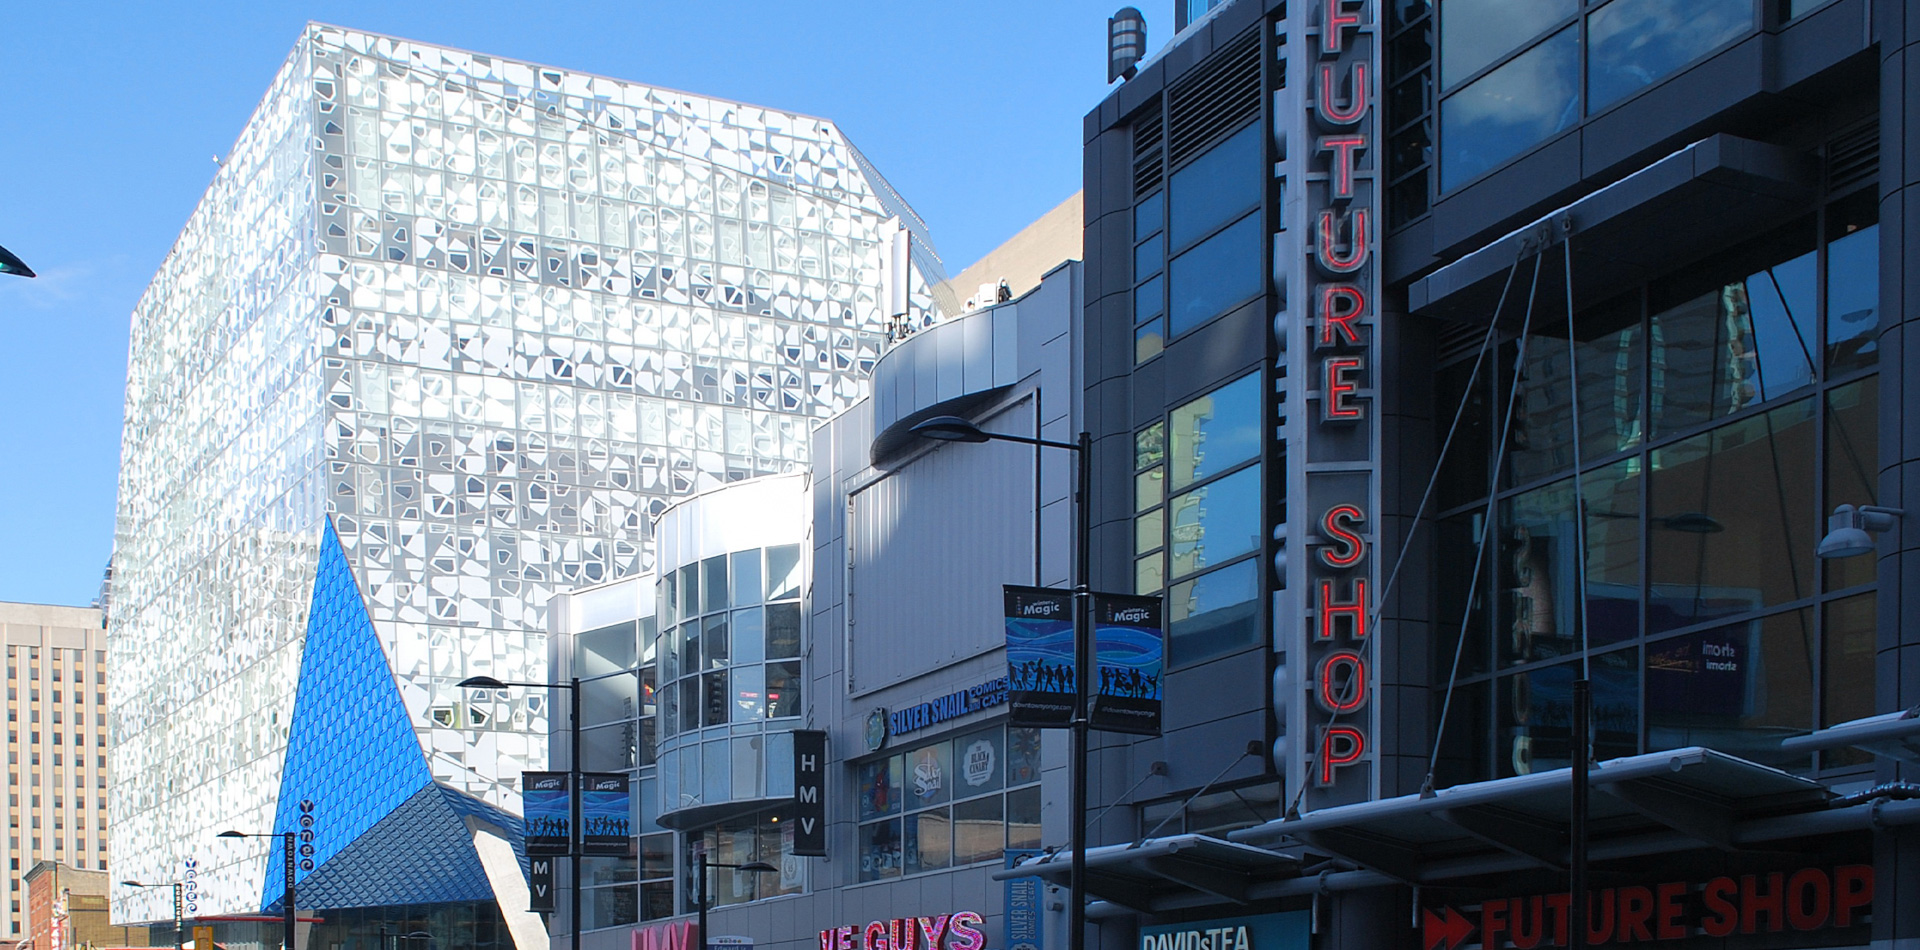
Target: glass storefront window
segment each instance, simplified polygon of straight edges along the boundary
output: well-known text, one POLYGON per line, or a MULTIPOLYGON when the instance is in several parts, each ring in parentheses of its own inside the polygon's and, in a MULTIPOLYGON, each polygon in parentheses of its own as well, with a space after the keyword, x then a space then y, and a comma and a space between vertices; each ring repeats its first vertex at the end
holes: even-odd
MULTIPOLYGON (((1827 499, 1821 511, 1830 512, 1841 503, 1857 506, 1875 504, 1878 495, 1879 423, 1878 376, 1870 376, 1833 389, 1827 395, 1825 463, 1827 499)), ((1877 558, 1859 557, 1821 560, 1829 592, 1875 581, 1877 569, 1877 558)))
POLYGON ((1260 199, 1261 187, 1267 176, 1261 174, 1263 140, 1260 123, 1252 123, 1172 174, 1168 191, 1168 238, 1172 250, 1180 250, 1256 205, 1260 199))
POLYGON ((1257 622, 1258 592, 1258 558, 1241 561, 1170 587, 1167 600, 1170 665, 1178 667, 1245 649, 1259 642, 1257 622))
POLYGON ((1444 99, 1441 105, 1441 189, 1448 192, 1574 124, 1579 118, 1579 48, 1577 28, 1567 28, 1444 99))
POLYGON ((1813 550, 1819 539, 1813 506, 1815 444, 1812 400, 1800 400, 1652 451, 1649 497, 1650 524, 1667 528, 1659 542, 1650 544, 1650 590, 1647 606, 1649 634, 1795 600, 1814 593, 1813 550))
POLYGON ((1700 745, 1771 766, 1805 768, 1807 756, 1782 754, 1779 740, 1810 731, 1814 724, 1812 611, 1801 609, 1742 623, 1648 643, 1646 657, 1646 706, 1648 751, 1700 745))
POLYGON ((1174 409, 1170 415, 1168 490, 1180 490, 1196 482, 1224 472, 1258 455, 1261 437, 1259 374, 1250 374, 1174 409))
POLYGON ((1005 847, 1028 847, 1039 838, 1039 730, 992 727, 951 740, 936 740, 858 765, 861 881, 998 859, 1005 847))
POLYGON ((1755 4, 1750 0, 1614 0, 1588 16, 1588 111, 1596 111, 1674 72, 1697 59, 1754 29, 1755 4))
MULTIPOLYGON (((1500 678, 1499 708, 1502 749, 1497 766, 1501 776, 1524 775, 1570 766, 1572 684, 1582 673, 1580 662, 1572 661, 1500 678)), ((1636 754, 1639 750, 1639 688, 1638 649, 1597 654, 1591 660, 1592 716, 1595 762, 1636 754)))
POLYGON ((1587 640, 1598 647, 1637 636, 1641 538, 1640 533, 1641 483, 1638 459, 1629 459, 1586 474, 1581 483, 1582 498, 1577 498, 1571 478, 1516 496, 1503 504, 1499 549, 1494 562, 1499 566, 1503 636, 1498 638, 1504 666, 1573 654, 1581 649, 1577 501, 1585 501, 1587 640))
POLYGON ((1440 43, 1443 87, 1450 88, 1474 73, 1498 60, 1574 14, 1581 0, 1528 0, 1519 4, 1506 0, 1444 0, 1440 7, 1440 43))
POLYGON ((1195 328, 1261 292, 1266 274, 1262 259, 1263 234, 1259 214, 1250 214, 1171 260, 1169 267, 1169 334, 1175 337, 1195 328))
MULTIPOLYGON (((1877 631, 1877 596, 1870 592, 1835 601, 1826 605, 1822 667, 1820 726, 1829 727, 1873 715, 1875 710, 1877 631)), ((1867 764, 1873 760, 1867 752, 1851 749, 1835 749, 1821 753, 1828 767, 1867 764)))
MULTIPOLYGON (((1616 299, 1579 315, 1573 356, 1579 366, 1581 461, 1589 462, 1636 447, 1644 440, 1641 412, 1645 339, 1638 293, 1616 299)), ((1520 378, 1508 472, 1510 484, 1522 484, 1574 465, 1572 403, 1569 387, 1569 356, 1564 324, 1540 328, 1527 347, 1525 368, 1520 378)), ((1480 427, 1461 448, 1470 452, 1476 443, 1484 454, 1486 439, 1483 417, 1480 427)), ((1511 367, 1517 357, 1517 344, 1508 344, 1502 351, 1508 355, 1493 365, 1511 367)), ((1459 405, 1456 394, 1448 405, 1459 405)))

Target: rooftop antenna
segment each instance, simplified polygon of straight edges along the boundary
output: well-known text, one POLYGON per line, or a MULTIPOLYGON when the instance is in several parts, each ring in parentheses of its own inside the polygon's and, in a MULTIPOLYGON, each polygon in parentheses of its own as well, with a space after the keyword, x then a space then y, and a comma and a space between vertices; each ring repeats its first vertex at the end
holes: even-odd
POLYGON ((1137 74, 1137 64, 1145 57, 1146 41, 1146 23, 1144 15, 1134 6, 1120 8, 1108 22, 1109 65, 1108 80, 1110 84, 1116 79, 1131 79, 1137 74))

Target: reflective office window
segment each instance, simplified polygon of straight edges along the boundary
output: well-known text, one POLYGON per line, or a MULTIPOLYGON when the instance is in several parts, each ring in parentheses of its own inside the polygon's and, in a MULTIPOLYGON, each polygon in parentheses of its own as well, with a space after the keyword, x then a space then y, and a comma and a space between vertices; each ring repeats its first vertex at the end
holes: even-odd
POLYGON ((797 598, 800 594, 801 578, 800 545, 780 545, 766 549, 767 561, 767 580, 768 590, 766 599, 770 601, 797 598))
POLYGON ((737 552, 731 555, 733 606, 741 606, 758 602, 762 586, 762 552, 758 549, 747 551, 737 552))
MULTIPOLYGON (((1876 712, 1875 695, 1877 636, 1877 596, 1870 592, 1827 603, 1825 611, 1820 727, 1830 727, 1870 716, 1876 712)), ((1866 764, 1872 761, 1871 756, 1859 750, 1839 749, 1822 753, 1827 766, 1866 764)))
POLYGON ((1641 539, 1640 534, 1641 482, 1638 459, 1628 459, 1586 474, 1580 485, 1582 497, 1577 498, 1572 477, 1519 495, 1503 503, 1496 563, 1500 570, 1500 650, 1503 665, 1532 662, 1575 653, 1581 648, 1580 564, 1576 512, 1585 504, 1587 641, 1597 646, 1634 637, 1638 632, 1641 539))
POLYGON ((1225 471, 1257 456, 1260 447, 1261 413, 1259 374, 1255 373, 1236 380, 1208 394, 1177 407, 1170 414, 1170 459, 1168 467, 1168 490, 1176 490, 1225 471))
POLYGON ((1141 280, 1158 273, 1165 258, 1164 242, 1160 235, 1156 235, 1134 248, 1134 280, 1141 280))
POLYGON ((1832 240, 1828 247, 1828 278, 1827 357, 1830 372, 1835 374, 1872 367, 1877 361, 1879 286, 1879 250, 1878 227, 1871 225, 1832 240))
MULTIPOLYGON (((1577 361, 1579 372, 1581 462, 1589 462, 1638 446, 1645 436, 1641 412, 1646 335, 1641 318, 1640 295, 1628 294, 1581 314, 1575 325, 1577 337, 1570 355, 1564 323, 1542 327, 1528 341, 1515 412, 1508 483, 1521 484, 1572 467, 1575 461, 1569 363, 1577 361)), ((1508 344, 1496 366, 1512 366, 1518 356, 1515 344, 1508 344)), ((1486 437, 1484 415, 1469 438, 1483 447, 1486 437)), ((1449 391, 1446 405, 1457 406, 1460 397, 1449 391)), ((1452 370, 1456 375, 1471 368, 1469 364, 1452 370)), ((1440 424, 1451 425, 1450 414, 1440 424)))
POLYGON ((1266 269, 1262 265, 1260 216, 1256 213, 1247 216, 1172 260, 1169 266, 1169 319, 1171 336, 1179 336, 1261 292, 1266 269))
POLYGON ((1574 14, 1581 0, 1443 0, 1440 6, 1440 33, 1442 86, 1449 88, 1513 51, 1574 14))
POLYGON ((1569 27, 1447 97, 1441 104, 1441 189, 1450 191, 1576 123, 1579 116, 1579 55, 1578 30, 1569 27))
POLYGON ((1134 241, 1139 241, 1160 230, 1164 213, 1164 191, 1156 191, 1155 193, 1139 200, 1134 209, 1134 241))
POLYGON ((1814 591, 1813 549, 1820 537, 1814 511, 1814 463, 1818 448, 1814 438, 1814 402, 1809 398, 1776 408, 1654 450, 1651 454, 1650 524, 1672 526, 1657 543, 1652 543, 1647 613, 1649 634, 1810 596, 1814 591))
POLYGON ((1169 659, 1172 666, 1183 666, 1250 647, 1259 642, 1257 623, 1259 558, 1242 561, 1172 586, 1169 591, 1166 605, 1169 622, 1169 659))
POLYGON ((1755 4, 1750 0, 1614 0, 1588 16, 1588 111, 1596 111, 1671 73, 1754 29, 1755 4))
POLYGON ((1172 174, 1168 190, 1168 240, 1170 249, 1179 250, 1255 206, 1260 198, 1262 185, 1267 176, 1262 173, 1264 150, 1260 123, 1255 122, 1236 133, 1172 174))
POLYGON ((1261 468, 1255 464, 1173 498, 1168 507, 1171 528, 1168 538, 1171 573, 1177 577, 1204 569, 1258 549, 1262 532, 1261 505, 1261 468))
POLYGON ((1802 223, 1762 242, 1764 247, 1736 253, 1740 257, 1772 253, 1769 262, 1750 268, 1734 261, 1690 271, 1654 287, 1650 336, 1651 430, 1654 437, 1670 434, 1784 395, 1812 383, 1816 351, 1817 260, 1811 227, 1802 223), (1724 267, 1747 276, 1726 280, 1724 267), (1709 280, 1703 293, 1693 290, 1709 280))
POLYGON ((1766 618, 1648 643, 1646 657, 1646 706, 1648 751, 1703 745, 1754 762, 1782 767, 1806 767, 1808 756, 1781 753, 1779 741, 1814 729, 1814 639, 1812 610, 1800 609, 1766 618))
POLYGON ((1134 322, 1138 324, 1157 316, 1164 312, 1164 278, 1156 276, 1134 290, 1134 322))

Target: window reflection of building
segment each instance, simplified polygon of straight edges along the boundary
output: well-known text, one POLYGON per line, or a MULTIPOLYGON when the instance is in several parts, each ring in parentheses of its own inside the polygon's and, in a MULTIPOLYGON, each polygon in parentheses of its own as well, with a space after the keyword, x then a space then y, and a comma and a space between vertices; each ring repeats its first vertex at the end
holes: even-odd
POLYGON ((867 760, 856 767, 859 858, 858 881, 871 881, 1001 859, 1004 849, 1026 849, 1040 846, 1039 730, 998 726, 908 747, 905 751, 867 760))
POLYGON ((1440 398, 1446 406, 1468 399, 1470 419, 1456 448, 1481 457, 1449 464, 1438 527, 1437 618, 1450 628, 1436 639, 1436 681, 1447 678, 1462 613, 1469 612, 1454 721, 1469 737, 1447 749, 1454 781, 1557 767, 1567 761, 1568 691, 1588 644, 1602 757, 1701 743, 1792 769, 1850 767, 1854 753, 1782 757, 1777 740, 1868 712, 1873 566, 1813 558, 1823 513, 1838 503, 1872 503, 1877 480, 1877 388, 1870 326, 1877 299, 1877 240, 1870 195, 1842 199, 1785 228, 1584 311, 1575 320, 1580 419, 1580 493, 1574 491, 1573 395, 1565 327, 1537 319, 1523 359, 1517 339, 1503 343, 1504 366, 1518 365, 1515 425, 1497 498, 1498 522, 1478 596, 1466 590, 1485 504, 1469 486, 1485 485, 1506 378, 1465 387, 1465 363, 1437 368, 1440 398))

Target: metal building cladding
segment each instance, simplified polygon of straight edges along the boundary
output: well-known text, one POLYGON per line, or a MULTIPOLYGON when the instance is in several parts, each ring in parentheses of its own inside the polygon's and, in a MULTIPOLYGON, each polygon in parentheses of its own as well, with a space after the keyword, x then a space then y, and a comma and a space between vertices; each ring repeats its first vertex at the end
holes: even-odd
MULTIPOLYGON (((1920 637, 1909 603, 1906 495, 1920 442, 1906 421, 1907 248, 1911 97, 1904 55, 1920 29, 1920 3, 1899 0, 1181 0, 1175 35, 1085 117, 1085 416, 1095 440, 1094 588, 1165 594, 1170 648, 1164 738, 1105 737, 1095 749, 1089 888, 1101 947, 1235 947, 1241 936, 1226 920, 1300 913, 1247 938, 1252 946, 1490 948, 1570 946, 1575 682, 1591 689, 1587 943, 1805 947, 1913 940, 1920 918, 1892 895, 1912 893, 1915 804, 1908 801, 1920 687, 1906 658, 1920 637)), ((1062 853, 1038 862, 1044 880, 1066 883, 1062 853)))

